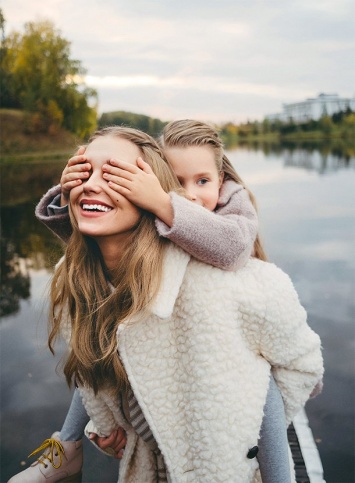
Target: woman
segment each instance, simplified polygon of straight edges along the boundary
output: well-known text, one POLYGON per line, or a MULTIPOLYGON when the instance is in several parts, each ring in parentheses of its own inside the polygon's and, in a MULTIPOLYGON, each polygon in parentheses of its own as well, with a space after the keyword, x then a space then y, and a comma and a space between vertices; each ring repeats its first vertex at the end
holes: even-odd
POLYGON ((306 318, 289 278, 273 265, 253 259, 237 272, 225 272, 199 262, 157 235, 152 217, 109 188, 102 176, 102 165, 114 156, 133 164, 139 155, 150 164, 166 192, 178 188, 176 181, 160 157, 159 148, 149 137, 137 131, 123 128, 105 129, 93 138, 86 151, 92 167, 91 177, 84 184, 70 190, 70 204, 73 232, 63 261, 57 269, 52 286, 53 324, 50 345, 61 330, 71 347, 64 374, 69 382, 75 380, 80 388, 86 408, 92 419, 88 430, 105 436, 120 425, 127 431, 127 443, 120 469, 120 481, 157 481, 157 470, 165 471, 171 481, 253 481, 257 472, 256 448, 271 369, 283 395, 288 422, 304 403, 320 378, 323 370, 319 338, 306 324, 306 318), (155 445, 148 444, 132 427, 132 413, 127 405, 132 392, 152 433, 155 445))

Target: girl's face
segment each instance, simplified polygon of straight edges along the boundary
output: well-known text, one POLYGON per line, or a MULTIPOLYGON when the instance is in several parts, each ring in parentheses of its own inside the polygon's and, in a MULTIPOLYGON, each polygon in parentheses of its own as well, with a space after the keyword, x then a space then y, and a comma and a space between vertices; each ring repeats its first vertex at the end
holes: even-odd
POLYGON ((99 245, 105 241, 112 241, 119 246, 128 238, 141 217, 141 213, 137 207, 131 203, 124 197, 109 188, 107 181, 102 176, 102 166, 113 157, 136 165, 136 159, 142 154, 137 146, 129 141, 118 137, 108 135, 97 138, 89 144, 85 152, 88 161, 92 167, 90 177, 79 186, 72 189, 70 193, 70 202, 73 213, 77 221, 80 232, 96 239, 99 245))
POLYGON ((172 147, 164 150, 165 155, 180 183, 185 190, 192 201, 212 211, 216 208, 219 196, 219 192, 223 179, 223 173, 219 173, 216 166, 213 149, 208 146, 189 146, 187 147, 172 147))

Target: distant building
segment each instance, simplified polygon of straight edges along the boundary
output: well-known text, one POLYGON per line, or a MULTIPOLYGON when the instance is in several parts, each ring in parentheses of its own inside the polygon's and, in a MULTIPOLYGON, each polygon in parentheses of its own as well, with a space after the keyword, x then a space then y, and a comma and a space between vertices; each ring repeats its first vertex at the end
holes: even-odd
POLYGON ((322 94, 315 98, 310 98, 304 101, 298 102, 297 103, 283 104, 283 111, 282 113, 267 115, 266 118, 270 121, 279 120, 285 122, 293 121, 297 123, 313 120, 319 120, 324 115, 328 115, 330 116, 340 111, 344 111, 348 108, 355 112, 355 98, 341 98, 336 94, 322 94))

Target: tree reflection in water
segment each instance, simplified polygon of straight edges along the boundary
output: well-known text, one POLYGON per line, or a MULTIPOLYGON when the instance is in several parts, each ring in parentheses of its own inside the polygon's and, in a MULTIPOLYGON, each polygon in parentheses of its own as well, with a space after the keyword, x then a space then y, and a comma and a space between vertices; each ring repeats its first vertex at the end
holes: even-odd
POLYGON ((18 312, 20 305, 20 299, 28 299, 30 295, 30 277, 27 264, 19 257, 11 240, 1 238, 1 270, 0 293, 0 317, 18 312))
POLYGON ((31 283, 30 270, 51 269, 56 260, 60 257, 62 250, 60 241, 55 239, 49 230, 44 227, 35 219, 34 212, 35 201, 14 207, 3 207, 1 219, 1 246, 0 317, 16 313, 19 309, 21 299, 25 300, 30 297, 30 289, 31 283))

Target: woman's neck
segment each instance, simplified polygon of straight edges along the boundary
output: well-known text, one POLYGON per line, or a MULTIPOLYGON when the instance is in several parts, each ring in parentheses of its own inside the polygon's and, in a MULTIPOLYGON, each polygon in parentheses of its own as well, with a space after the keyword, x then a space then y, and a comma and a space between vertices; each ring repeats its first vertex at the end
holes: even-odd
POLYGON ((95 239, 99 247, 106 267, 109 272, 117 267, 118 262, 121 258, 126 246, 126 244, 121 241, 109 239, 102 237, 102 238, 95 239))

